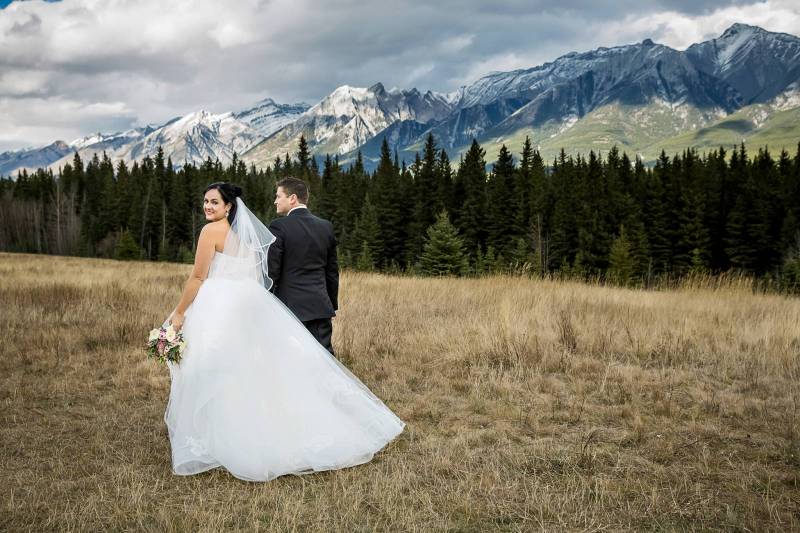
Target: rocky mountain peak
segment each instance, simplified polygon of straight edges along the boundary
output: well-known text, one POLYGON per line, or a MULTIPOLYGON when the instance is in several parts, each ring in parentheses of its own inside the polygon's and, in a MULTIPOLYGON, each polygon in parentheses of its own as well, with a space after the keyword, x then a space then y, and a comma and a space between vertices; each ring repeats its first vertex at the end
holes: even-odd
POLYGON ((743 33, 768 33, 760 27, 748 25, 743 23, 734 23, 723 32, 719 38, 720 39, 726 39, 737 36, 743 33))
POLYGON ((368 88, 369 91, 376 94, 377 95, 381 96, 385 94, 386 90, 384 86, 381 82, 378 82, 368 88))

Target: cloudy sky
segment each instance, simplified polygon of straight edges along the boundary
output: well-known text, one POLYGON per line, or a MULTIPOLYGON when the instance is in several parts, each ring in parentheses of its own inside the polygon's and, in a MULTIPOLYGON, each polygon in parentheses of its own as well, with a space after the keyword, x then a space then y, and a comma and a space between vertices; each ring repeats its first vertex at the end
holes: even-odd
POLYGON ((400 0, 367 2, 351 0, 235 0, 62 0, 0 0, 0 151, 79 137, 97 131, 109 132, 157 122, 200 109, 219 112, 242 109, 267 96, 281 102, 316 102, 340 85, 368 86, 380 80, 385 86, 449 92, 489 72, 535 66, 569 52, 637 42, 646 38, 681 49, 695 42, 715 37, 735 21, 754 24, 769 30, 800 35, 800 3, 795 0, 740 1, 692 0, 601 0, 582 2, 574 0, 515 0, 488 2, 481 0, 400 0))

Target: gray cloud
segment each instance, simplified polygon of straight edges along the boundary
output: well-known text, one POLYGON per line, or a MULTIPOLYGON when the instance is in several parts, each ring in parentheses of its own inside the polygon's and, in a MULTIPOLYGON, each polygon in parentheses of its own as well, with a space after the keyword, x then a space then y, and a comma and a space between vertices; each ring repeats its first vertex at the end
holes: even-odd
POLYGON ((30 18, 23 22, 15 22, 8 32, 11 34, 21 34, 26 35, 39 33, 41 26, 41 20, 39 16, 35 14, 31 14, 30 18))
POLYGON ((752 2, 628 0, 595 2, 524 0, 489 3, 472 0, 443 0, 434 4, 420 0, 375 3, 341 0, 316 4, 310 0, 244 0, 230 5, 214 0, 199 0, 190 5, 152 0, 95 2, 88 0, 67 0, 58 3, 14 2, 0 13, 0 110, 13 111, 0 114, 0 150, 25 144, 45 144, 59 137, 68 140, 101 129, 122 129, 133 124, 156 123, 201 108, 216 112, 239 109, 269 95, 280 102, 317 101, 341 84, 367 86, 381 80, 386 86, 450 92, 490 71, 529 67, 552 60, 565 53, 640 41, 647 37, 678 48, 718 34, 735 21, 760 24, 771 30, 800 34, 800 7, 787 0, 752 2))

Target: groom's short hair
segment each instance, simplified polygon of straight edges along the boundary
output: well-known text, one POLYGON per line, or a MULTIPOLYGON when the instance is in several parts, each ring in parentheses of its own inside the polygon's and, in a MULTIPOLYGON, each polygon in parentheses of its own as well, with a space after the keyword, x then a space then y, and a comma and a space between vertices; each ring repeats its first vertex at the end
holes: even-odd
POLYGON ((281 187, 289 197, 293 194, 297 196, 299 203, 305 204, 308 202, 309 194, 309 189, 306 183, 300 179, 292 177, 286 177, 277 182, 276 187, 281 187))

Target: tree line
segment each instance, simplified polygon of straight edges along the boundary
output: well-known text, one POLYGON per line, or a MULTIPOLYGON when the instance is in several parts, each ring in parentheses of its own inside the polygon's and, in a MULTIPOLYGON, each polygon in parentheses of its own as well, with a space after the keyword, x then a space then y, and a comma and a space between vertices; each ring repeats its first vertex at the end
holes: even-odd
POLYGON ((342 165, 337 157, 328 155, 319 165, 302 137, 294 157, 284 156, 262 170, 235 157, 229 166, 209 159, 201 166, 188 164, 176 169, 162 151, 134 163, 112 162, 105 153, 84 162, 78 154, 57 173, 44 169, 21 171, 15 179, 0 179, 0 250, 168 261, 191 261, 198 234, 205 221, 201 207, 203 190, 212 181, 231 181, 243 187, 245 203, 266 223, 276 216, 272 202, 277 180, 290 175, 306 180, 311 191, 310 210, 333 222, 339 244, 340 263, 346 267, 387 272, 464 275, 514 271, 540 275, 559 275, 607 280, 623 284, 648 284, 660 277, 738 271, 793 289, 800 286, 800 149, 793 156, 784 150, 775 158, 765 146, 751 155, 744 143, 728 153, 723 147, 701 155, 692 148, 670 157, 664 151, 651 168, 614 147, 606 155, 570 156, 563 150, 552 162, 545 162, 528 138, 516 156, 504 145, 488 172, 484 149, 474 140, 455 166, 431 134, 412 163, 400 162, 384 138, 376 171, 366 171, 360 152, 352 164, 342 165))

